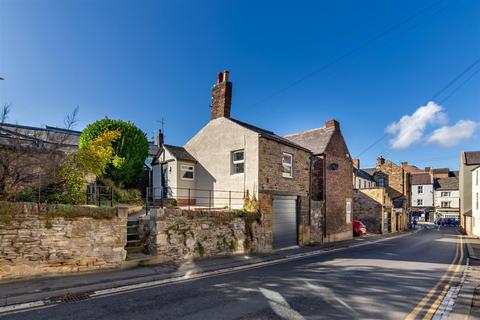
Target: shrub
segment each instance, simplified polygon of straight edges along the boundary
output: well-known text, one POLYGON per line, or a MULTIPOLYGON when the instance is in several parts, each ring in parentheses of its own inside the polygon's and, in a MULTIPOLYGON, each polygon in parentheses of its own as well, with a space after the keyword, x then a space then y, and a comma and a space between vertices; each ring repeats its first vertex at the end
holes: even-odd
POLYGON ((135 186, 143 175, 144 162, 148 155, 149 144, 144 133, 132 123, 119 120, 113 120, 105 118, 89 125, 84 129, 80 137, 80 148, 87 146, 96 138, 107 131, 116 130, 121 133, 120 137, 113 143, 114 157, 108 164, 105 171, 106 177, 110 178, 118 185, 126 187, 131 187, 135 186))

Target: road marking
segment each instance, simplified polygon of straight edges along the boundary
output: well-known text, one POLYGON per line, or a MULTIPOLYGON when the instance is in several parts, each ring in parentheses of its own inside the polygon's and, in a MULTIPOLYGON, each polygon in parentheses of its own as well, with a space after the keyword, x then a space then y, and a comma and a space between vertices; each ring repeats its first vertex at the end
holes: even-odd
MULTIPOLYGON (((448 268, 445 272, 440 278, 437 282, 417 305, 405 318, 405 320, 411 320, 415 319, 420 314, 427 303, 431 300, 433 296, 440 286, 443 281, 451 274, 448 283, 452 282, 453 278, 458 271, 461 265, 462 260, 464 255, 463 248, 463 238, 457 235, 457 239, 456 244, 457 244, 454 258, 448 268)), ((438 306, 435 309, 433 305, 426 311, 428 315, 431 311, 431 310, 435 311, 438 306)), ((429 317, 426 315, 424 319, 431 319, 433 314, 429 317)))
POLYGON ((431 319, 436 311, 440 305, 441 302, 445 296, 448 291, 450 287, 450 285, 448 284, 446 284, 443 289, 442 291, 434 302, 429 309, 426 314, 423 318, 423 320, 431 319))

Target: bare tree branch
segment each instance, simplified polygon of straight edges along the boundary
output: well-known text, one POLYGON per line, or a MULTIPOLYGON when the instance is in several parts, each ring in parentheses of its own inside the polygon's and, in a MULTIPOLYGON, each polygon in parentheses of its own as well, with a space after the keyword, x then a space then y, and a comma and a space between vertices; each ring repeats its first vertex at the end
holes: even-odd
POLYGON ((64 117, 64 124, 66 129, 73 129, 78 122, 78 118, 79 106, 77 105, 71 113, 64 117))
POLYGON ((11 105, 9 104, 5 104, 0 112, 0 123, 5 123, 8 118, 8 114, 10 113, 11 109, 11 105))

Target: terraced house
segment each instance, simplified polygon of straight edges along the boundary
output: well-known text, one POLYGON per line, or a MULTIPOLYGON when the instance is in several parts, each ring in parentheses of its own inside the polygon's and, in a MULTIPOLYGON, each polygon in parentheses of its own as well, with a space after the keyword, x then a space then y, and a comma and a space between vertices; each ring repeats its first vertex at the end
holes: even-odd
POLYGON ((244 195, 248 194, 257 197, 263 226, 269 248, 280 248, 313 242, 322 242, 351 238, 352 234, 349 213, 351 202, 351 190, 343 191, 343 186, 352 184, 352 167, 349 153, 340 131, 338 121, 327 121, 326 126, 311 131, 282 137, 269 130, 263 129, 236 119, 231 116, 232 95, 232 83, 229 79, 229 72, 218 73, 217 83, 212 87, 211 120, 183 146, 162 145, 152 164, 153 170, 154 197, 158 199, 175 198, 178 204, 188 205, 192 209, 205 207, 214 208, 242 208, 244 195), (303 136, 311 136, 310 144, 298 139, 303 136), (332 154, 326 155, 329 150, 332 154))

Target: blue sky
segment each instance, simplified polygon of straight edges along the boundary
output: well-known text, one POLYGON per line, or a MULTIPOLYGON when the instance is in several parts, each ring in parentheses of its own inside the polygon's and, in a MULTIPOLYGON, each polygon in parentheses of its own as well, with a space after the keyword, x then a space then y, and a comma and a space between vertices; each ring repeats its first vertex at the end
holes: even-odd
MULTIPOLYGON (((408 1, 195 1, 0 0, 0 75, 6 79, 0 82, 0 104, 12 103, 9 121, 29 125, 61 125, 65 115, 78 105, 80 109, 78 129, 104 116, 135 122, 150 138, 160 125, 157 121, 165 117, 167 143, 182 145, 209 120, 210 92, 218 71, 228 68, 233 85, 232 116, 281 134, 322 126, 325 120, 333 118, 339 120, 351 153, 355 157, 389 131, 388 137, 361 155, 362 166, 372 165, 380 153, 397 162, 406 161, 423 166, 458 168, 460 150, 480 150, 478 123, 480 119, 480 74, 474 76, 444 103, 440 103, 449 91, 434 100, 435 105, 414 112, 480 56, 480 2, 475 0, 408 1), (368 40, 429 7, 426 11, 326 69, 322 70, 293 86, 291 84, 363 44, 368 40), (285 86, 289 89, 275 95, 285 86), (437 128, 436 138, 430 138, 437 128)), ((468 73, 457 84, 468 78, 468 73)))

